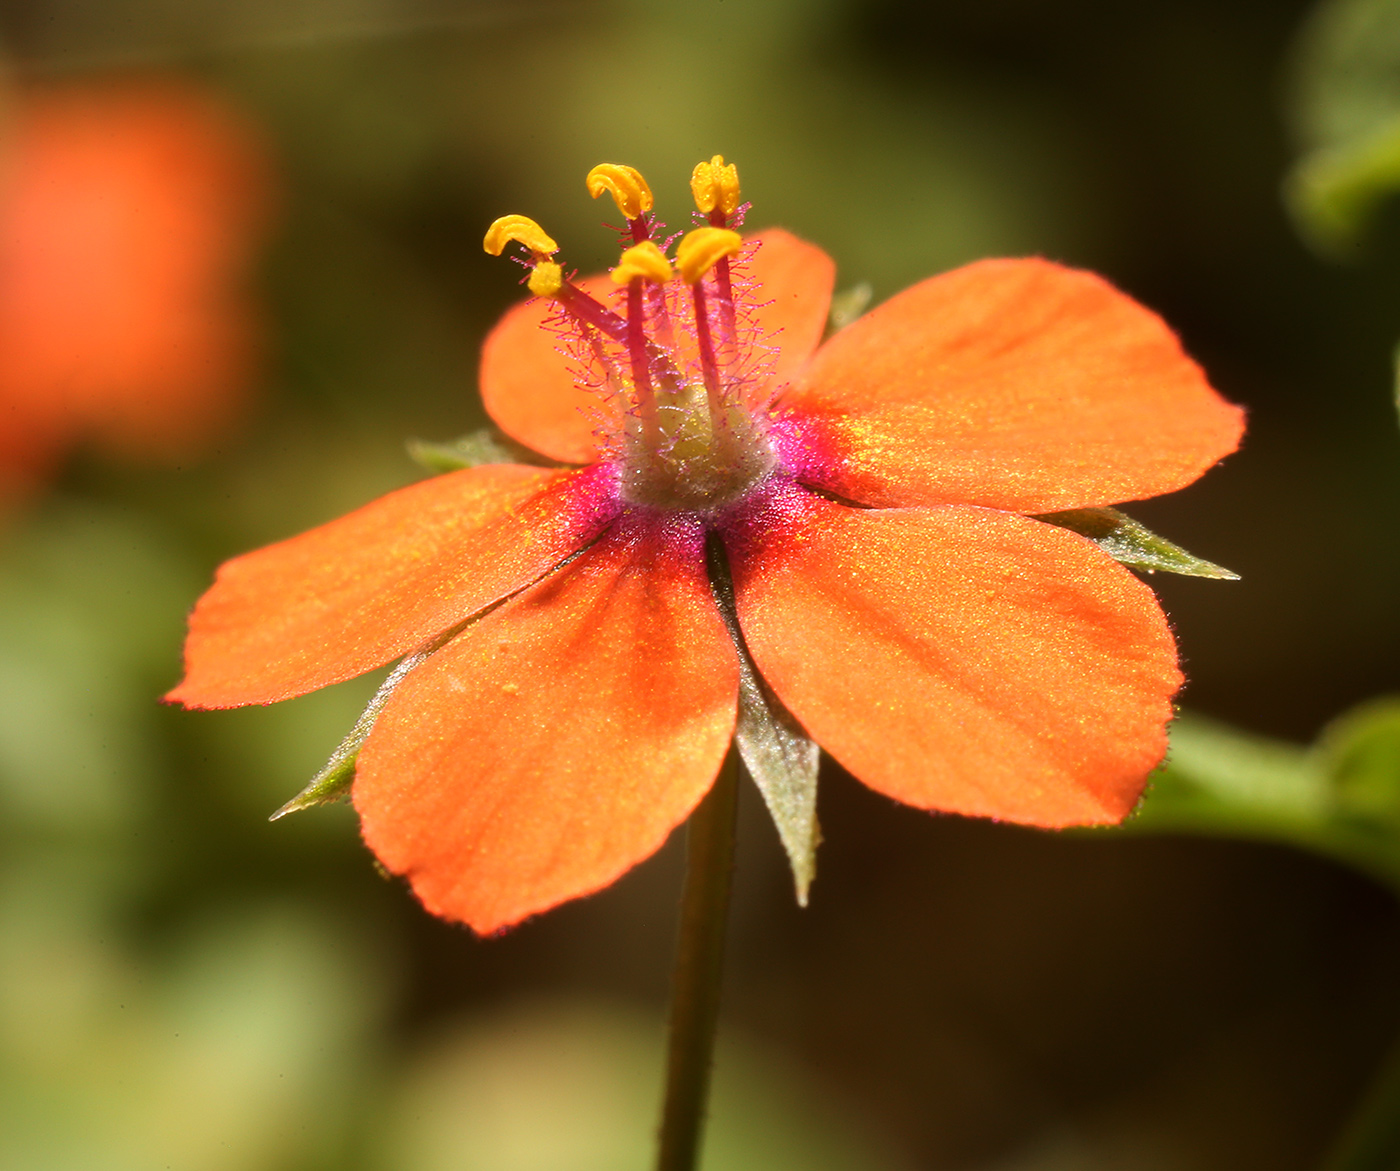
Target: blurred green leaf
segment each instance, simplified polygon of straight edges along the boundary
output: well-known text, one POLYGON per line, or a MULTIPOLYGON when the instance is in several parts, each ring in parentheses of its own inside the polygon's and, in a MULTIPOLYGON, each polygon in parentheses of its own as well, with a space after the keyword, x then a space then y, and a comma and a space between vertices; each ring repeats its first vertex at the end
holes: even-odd
POLYGON ((1400 116, 1367 137, 1340 147, 1315 151, 1300 160, 1288 177, 1285 186, 1285 201, 1304 238, 1320 253, 1335 257, 1345 256, 1360 239, 1376 211, 1400 186, 1400 116))
POLYGON ((1313 754, 1332 782, 1338 805, 1352 814, 1392 825, 1400 835, 1400 697, 1386 697, 1365 704, 1342 716, 1328 727, 1318 741, 1313 754))
POLYGON ((112 940, 113 932, 78 918, 49 891, 22 898, 0 883, 0 1166, 35 1170, 138 1171, 169 1166, 231 1171, 338 1166, 354 1115, 351 1096, 376 1074, 369 1039, 383 1009, 385 987, 371 949, 332 930, 303 908, 269 907, 209 917, 181 939, 170 956, 148 964, 112 940))
POLYGON ((1172 727, 1171 751, 1166 765, 1157 773, 1137 815, 1124 827, 1133 832, 1176 831, 1277 841, 1327 856, 1368 873, 1400 894, 1400 698, 1385 698, 1363 705, 1333 722, 1310 749, 1248 734, 1198 716, 1183 715, 1172 727))
POLYGON ((1304 151, 1285 183, 1285 198, 1302 235, 1319 251, 1336 257, 1354 250, 1377 210, 1400 186, 1400 4, 1393 0, 1330 0, 1317 8, 1300 36, 1292 95, 1295 132, 1304 151))
POLYGON ((94 830, 130 821, 146 798, 156 748, 152 736, 159 693, 177 671, 183 614, 194 594, 197 578, 184 554, 146 521, 115 510, 53 500, 6 535, 0 546, 0 810, 9 829, 94 830))
POLYGON ((1119 562, 1135 569, 1149 573, 1161 571, 1220 580, 1238 580, 1238 575, 1227 569, 1197 557, 1155 534, 1123 513, 1111 508, 1086 508, 1038 515, 1036 519, 1076 532, 1091 539, 1119 562))

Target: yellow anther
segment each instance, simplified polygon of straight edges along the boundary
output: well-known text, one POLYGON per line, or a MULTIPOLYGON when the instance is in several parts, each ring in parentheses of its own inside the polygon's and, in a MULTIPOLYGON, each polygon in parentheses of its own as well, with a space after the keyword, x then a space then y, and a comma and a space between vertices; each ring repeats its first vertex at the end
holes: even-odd
POLYGON ((621 213, 628 220, 636 219, 653 208, 653 196, 648 184, 639 172, 632 167, 618 164, 603 163, 596 166, 587 174, 586 183, 590 195, 596 199, 605 191, 611 194, 621 213))
POLYGON ((625 285, 637 277, 663 284, 672 277, 672 267, 658 246, 652 241, 647 240, 632 247, 622 253, 618 264, 610 273, 612 281, 619 285, 625 285))
POLYGON ((690 284, 697 283, 720 259, 735 255, 742 247, 742 237, 732 230, 713 227, 702 227, 689 232, 679 243, 676 253, 676 266, 684 280, 690 284))
POLYGON ((698 210, 708 215, 718 207, 727 216, 734 214, 740 204, 740 188, 736 165, 724 163, 723 155, 715 155, 710 161, 697 164, 692 173, 691 188, 698 210))
POLYGON ((515 241, 521 244, 538 257, 556 252, 559 246, 534 220, 522 215, 507 215, 497 219, 490 225, 484 239, 483 247, 488 254, 499 256, 509 242, 515 241))
POLYGON ((534 265, 527 283, 530 292, 537 296, 552 297, 559 293, 563 285, 563 276, 561 266, 553 261, 543 260, 534 265))

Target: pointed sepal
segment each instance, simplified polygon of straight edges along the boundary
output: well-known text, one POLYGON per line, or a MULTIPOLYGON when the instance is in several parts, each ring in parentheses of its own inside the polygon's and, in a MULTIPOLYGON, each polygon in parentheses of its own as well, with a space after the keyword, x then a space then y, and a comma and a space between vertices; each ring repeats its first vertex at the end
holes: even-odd
POLYGON ((798 904, 806 907, 809 888, 815 876, 815 853, 821 839, 816 813, 819 749, 758 675, 746 653, 741 656, 740 688, 735 741, 746 768, 755 782, 774 821, 791 866, 798 904))
POLYGON ((414 439, 407 442, 408 453, 415 462, 429 471, 438 474, 486 465, 518 463, 541 466, 556 466, 536 453, 491 428, 486 428, 445 443, 436 443, 414 439))
POLYGON ((712 538, 707 549, 711 584, 716 601, 739 654, 740 678, 735 744, 770 813, 791 866, 798 905, 807 906, 809 888, 815 876, 815 853, 821 839, 816 810, 820 749, 764 681, 749 653, 738 624, 732 580, 722 546, 717 538, 712 538))
POLYGON ((873 287, 869 282, 863 281, 849 288, 835 293, 832 297, 829 312, 829 331, 833 333, 844 329, 864 314, 869 306, 873 296, 873 287))
MULTIPOLYGON (((404 658, 387 677, 356 721, 351 730, 332 754, 326 764, 299 793, 270 815, 269 820, 274 821, 288 814, 335 802, 347 796, 355 776, 355 766, 360 749, 372 730, 378 715, 402 679, 445 642, 445 637, 437 639, 429 646, 404 658)), ((448 634, 455 634, 458 627, 448 634)))
POLYGON ((359 743, 353 743, 354 732, 335 750, 327 763, 297 795, 282 805, 268 817, 272 822, 292 813, 335 802, 346 796, 355 776, 355 761, 358 754, 359 743))
POLYGON ((1239 580, 1238 575, 1223 567, 1197 557, 1155 534, 1123 513, 1111 508, 1088 508, 1037 515, 1036 519, 1076 532, 1092 540, 1118 561, 1130 568, 1150 573, 1158 571, 1222 580, 1239 580))

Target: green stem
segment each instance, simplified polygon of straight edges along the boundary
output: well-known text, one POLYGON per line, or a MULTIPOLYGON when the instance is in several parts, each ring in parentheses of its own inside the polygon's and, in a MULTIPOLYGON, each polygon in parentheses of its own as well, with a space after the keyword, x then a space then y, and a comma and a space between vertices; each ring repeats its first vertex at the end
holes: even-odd
POLYGON ((696 1171, 706 1108, 721 989, 723 951, 734 851, 738 785, 741 764, 732 745, 711 791, 690 818, 687 839, 687 868, 681 905, 677 950, 673 977, 666 1092, 661 1121, 657 1171, 696 1171))
POLYGON ((1400 1045, 1396 1045, 1385 1059, 1378 1074, 1323 1165, 1324 1171, 1396 1171, 1400 1166, 1400 1045))

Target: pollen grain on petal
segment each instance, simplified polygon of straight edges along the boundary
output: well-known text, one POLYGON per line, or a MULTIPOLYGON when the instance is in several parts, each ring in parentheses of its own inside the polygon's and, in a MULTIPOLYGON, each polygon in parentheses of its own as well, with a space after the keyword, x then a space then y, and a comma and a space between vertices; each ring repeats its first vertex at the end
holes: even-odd
POLYGON ((742 237, 735 231, 713 227, 702 227, 692 231, 683 238, 677 248, 676 265, 683 279, 690 284, 698 282, 723 258, 736 255, 743 246, 742 237))
POLYGON ((623 216, 630 220, 635 220, 653 208, 653 195, 645 179, 635 168, 621 164, 603 163, 591 169, 585 180, 590 195, 596 199, 605 192, 611 194, 623 216))
POLYGON ((725 164, 723 155, 715 155, 710 161, 697 164, 693 171, 691 179, 691 190, 698 210, 707 215, 718 208, 727 216, 733 215, 740 203, 740 190, 737 168, 734 164, 725 164))
POLYGON ((537 256, 552 255, 560 247, 540 226, 537 222, 523 215, 513 214, 497 218, 489 227, 483 242, 484 251, 492 255, 499 256, 510 241, 518 242, 537 256))
POLYGON ((618 265, 609 273, 614 284, 626 285, 636 277, 662 284, 671 279, 672 267, 658 246, 652 241, 648 240, 634 246, 622 253, 618 265))

